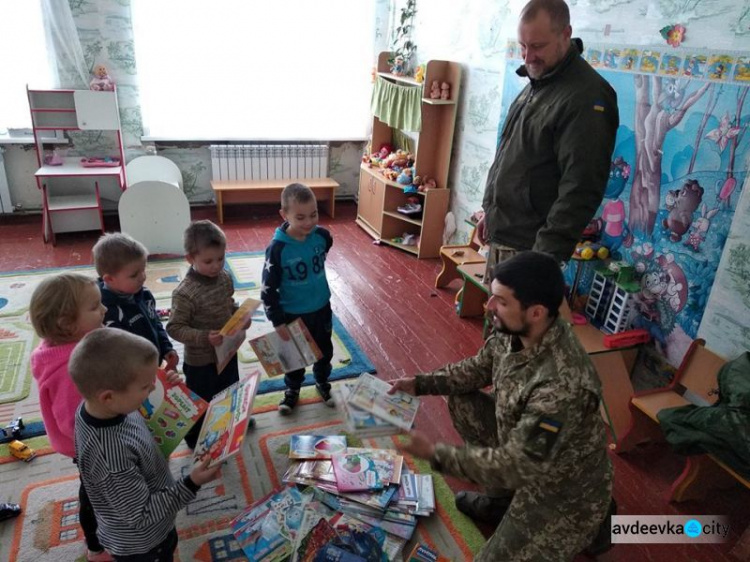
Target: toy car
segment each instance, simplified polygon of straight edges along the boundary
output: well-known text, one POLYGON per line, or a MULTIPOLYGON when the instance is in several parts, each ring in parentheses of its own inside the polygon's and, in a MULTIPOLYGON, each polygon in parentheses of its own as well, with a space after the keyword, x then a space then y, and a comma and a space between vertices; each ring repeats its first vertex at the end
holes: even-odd
POLYGON ((595 257, 602 260, 606 259, 609 255, 609 251, 606 247, 596 243, 585 241, 587 242, 577 243, 573 256, 574 259, 584 260, 588 261, 595 257))
POLYGON ((22 442, 17 440, 12 440, 9 445, 9 450, 11 455, 25 462, 29 462, 36 457, 36 453, 30 448, 22 442))
POLYGON ((21 438, 21 433, 25 426, 22 417, 18 417, 11 422, 0 430, 5 438, 11 437, 13 440, 17 440, 21 438))
POLYGON ((21 513, 21 508, 18 504, 8 503, 0 503, 0 521, 10 519, 19 516, 21 513))

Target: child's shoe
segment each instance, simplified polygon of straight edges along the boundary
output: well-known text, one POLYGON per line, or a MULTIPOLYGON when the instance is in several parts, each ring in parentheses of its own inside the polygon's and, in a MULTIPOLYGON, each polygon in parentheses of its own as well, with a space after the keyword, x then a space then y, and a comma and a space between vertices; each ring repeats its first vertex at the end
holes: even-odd
POLYGON ((89 562, 114 562, 114 558, 112 556, 107 550, 103 550, 99 552, 94 552, 88 549, 86 559, 89 562))
POLYGON ((316 388, 317 392, 323 400, 326 406, 331 407, 331 408, 335 406, 335 402, 331 394, 331 385, 327 383, 323 384, 316 384, 316 388))
POLYGON ((299 399, 299 390, 292 390, 289 389, 285 391, 283 400, 280 403, 278 408, 280 415, 289 415, 295 407, 299 399))
POLYGON ((250 417, 248 421, 247 431, 249 432, 250 430, 254 429, 256 425, 256 421, 254 417, 250 417))

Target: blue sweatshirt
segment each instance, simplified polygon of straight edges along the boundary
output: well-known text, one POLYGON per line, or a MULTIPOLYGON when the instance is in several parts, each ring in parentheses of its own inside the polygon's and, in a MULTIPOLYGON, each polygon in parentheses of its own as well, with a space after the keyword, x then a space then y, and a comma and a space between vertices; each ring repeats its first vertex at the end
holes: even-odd
POLYGON ((286 222, 276 230, 271 243, 266 250, 266 261, 263 269, 261 298, 264 304, 267 317, 275 327, 285 323, 285 314, 300 315, 316 311, 324 307, 330 300, 331 295, 325 272, 325 260, 333 242, 328 230, 318 226, 302 241, 297 240, 286 234, 289 224, 286 222))

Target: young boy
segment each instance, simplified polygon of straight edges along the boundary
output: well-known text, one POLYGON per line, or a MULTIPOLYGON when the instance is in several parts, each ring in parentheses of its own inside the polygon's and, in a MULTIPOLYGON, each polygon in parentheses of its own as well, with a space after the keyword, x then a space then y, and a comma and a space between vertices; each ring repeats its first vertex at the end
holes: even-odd
MULTIPOLYGON (((209 220, 191 222, 184 235, 184 247, 187 261, 191 266, 185 277, 173 292, 171 314, 166 329, 170 336, 185 345, 183 369, 188 387, 203 398, 210 401, 216 393, 220 392, 239 380, 238 361, 235 355, 221 373, 217 372, 215 347, 220 345, 223 339, 219 331, 237 309, 233 299, 234 290, 232 278, 224 268, 226 238, 220 228, 209 220)), ((185 437, 186 444, 194 450, 204 418, 201 418, 185 437)))
POLYGON ((75 446, 81 478, 96 513, 99 539, 117 561, 172 561, 177 542, 175 523, 176 513, 194 499, 200 486, 218 477, 218 467, 209 469, 206 463, 194 467, 189 475, 175 482, 165 460, 137 409, 153 389, 158 363, 158 353, 155 347, 143 338, 122 330, 103 329, 93 330, 81 340, 72 353, 69 366, 70 375, 84 400, 76 413, 75 428, 75 446))
MULTIPOLYGON (((322 353, 323 357, 312 366, 317 391, 327 406, 334 407, 328 381, 333 357, 331 295, 325 272, 325 260, 333 242, 330 232, 318 225, 318 213, 315 195, 310 188, 301 184, 289 184, 282 192, 280 214, 285 222, 276 231, 266 251, 266 262, 262 272, 263 289, 261 296, 267 316, 275 327, 292 322, 298 318, 302 319, 322 353)), ((286 392, 279 406, 279 413, 287 416, 297 404, 306 369, 300 369, 285 374, 286 392)))
POLYGON ((103 304, 107 309, 104 322, 106 326, 119 328, 143 337, 155 345, 159 351, 159 361, 166 360, 170 368, 176 368, 179 359, 157 314, 155 300, 152 294, 144 285, 146 278, 145 271, 148 252, 142 244, 124 233, 109 233, 100 237, 93 249, 94 263, 97 271, 103 304))

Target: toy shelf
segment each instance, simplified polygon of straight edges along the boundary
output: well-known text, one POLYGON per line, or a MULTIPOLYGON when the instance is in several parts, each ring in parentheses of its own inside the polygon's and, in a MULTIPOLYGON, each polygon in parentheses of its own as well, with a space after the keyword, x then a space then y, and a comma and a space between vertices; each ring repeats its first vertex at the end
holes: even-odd
POLYGON ((389 72, 379 71, 377 74, 382 77, 393 81, 412 86, 423 86, 423 83, 417 82, 413 77, 405 76, 398 76, 393 74, 389 72))
POLYGON ((418 226, 422 227, 422 220, 413 219, 406 215, 396 212, 384 211, 384 215, 418 226))
POLYGON ((422 98, 422 102, 429 105, 455 105, 457 101, 453 100, 432 99, 430 98, 422 98))

